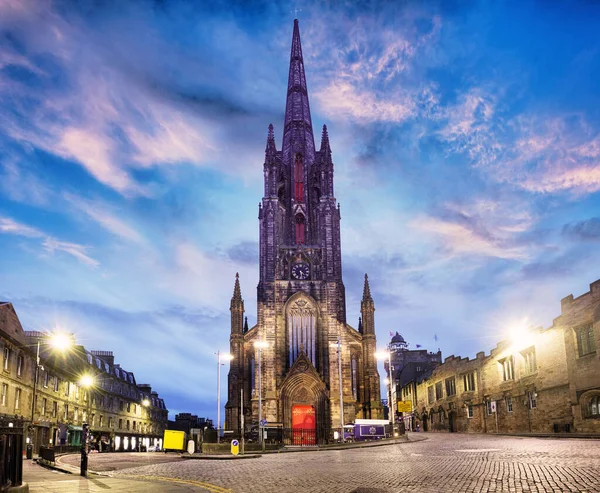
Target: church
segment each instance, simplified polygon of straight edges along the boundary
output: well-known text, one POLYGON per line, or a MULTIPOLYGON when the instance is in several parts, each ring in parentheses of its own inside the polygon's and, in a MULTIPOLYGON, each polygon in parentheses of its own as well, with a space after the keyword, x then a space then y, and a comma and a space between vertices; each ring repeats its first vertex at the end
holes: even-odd
POLYGON ((345 288, 343 283, 340 229, 340 208, 334 196, 334 169, 327 128, 323 126, 319 151, 315 146, 298 21, 294 20, 282 145, 277 149, 273 125, 269 124, 264 163, 264 195, 259 206, 259 282, 257 288, 257 324, 248 328, 239 279, 237 275, 230 307, 231 315, 230 351, 232 356, 228 378, 228 400, 226 406, 225 429, 239 431, 243 421, 245 431, 258 426, 260 420, 269 427, 313 432, 315 443, 327 440, 335 429, 358 418, 382 419, 383 411, 380 396, 380 380, 375 357, 376 341, 374 318, 375 308, 366 274, 358 330, 346 322, 345 288))

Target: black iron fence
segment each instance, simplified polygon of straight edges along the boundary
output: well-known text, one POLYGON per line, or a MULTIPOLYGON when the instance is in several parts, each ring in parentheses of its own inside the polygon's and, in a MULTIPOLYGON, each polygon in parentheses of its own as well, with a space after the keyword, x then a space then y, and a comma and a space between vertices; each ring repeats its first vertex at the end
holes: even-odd
MULTIPOLYGON (((262 427, 263 438, 264 442, 271 445, 292 446, 306 447, 323 445, 340 441, 334 433, 336 430, 324 427, 310 428, 292 428, 270 427, 262 427)), ((221 443, 229 443, 233 440, 241 440, 241 433, 238 431, 224 430, 209 430, 203 434, 201 442, 206 443, 217 443, 217 433, 221 443)), ((245 444, 260 443, 259 429, 254 429, 244 434, 245 444)))
POLYGON ((55 462, 55 451, 53 448, 49 447, 41 446, 39 450, 39 456, 40 458, 49 462, 55 462))
POLYGON ((49 447, 53 449, 55 455, 65 454, 70 453, 76 453, 80 451, 81 449, 81 445, 55 445, 57 446, 49 447))
POLYGON ((18 419, 0 416, 0 490, 13 486, 20 486, 22 483, 23 441, 24 421, 22 417, 18 419))

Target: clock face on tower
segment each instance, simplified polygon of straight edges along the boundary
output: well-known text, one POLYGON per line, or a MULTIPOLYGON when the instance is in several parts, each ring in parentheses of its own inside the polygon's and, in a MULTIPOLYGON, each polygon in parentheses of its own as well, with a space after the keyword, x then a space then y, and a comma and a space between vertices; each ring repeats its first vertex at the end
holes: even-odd
POLYGON ((292 266, 291 272, 293 279, 304 280, 308 279, 310 274, 310 270, 308 264, 301 262, 302 263, 297 263, 292 266))

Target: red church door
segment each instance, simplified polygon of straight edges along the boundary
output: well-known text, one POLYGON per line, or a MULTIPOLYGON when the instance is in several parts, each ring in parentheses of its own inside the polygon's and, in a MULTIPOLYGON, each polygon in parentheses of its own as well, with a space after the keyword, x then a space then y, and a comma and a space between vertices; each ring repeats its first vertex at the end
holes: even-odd
POLYGON ((316 445, 316 419, 314 407, 309 405, 294 405, 292 408, 292 445, 316 445))

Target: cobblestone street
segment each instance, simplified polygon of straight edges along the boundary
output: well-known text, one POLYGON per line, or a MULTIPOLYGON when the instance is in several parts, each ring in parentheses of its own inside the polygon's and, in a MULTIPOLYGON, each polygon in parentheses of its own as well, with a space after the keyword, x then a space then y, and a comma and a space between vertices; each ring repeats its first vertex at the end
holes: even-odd
POLYGON ((452 434, 420 434, 419 438, 426 436, 427 440, 417 442, 362 449, 275 454, 248 461, 209 461, 191 460, 138 467, 111 473, 116 476, 153 476, 202 481, 241 493, 260 492, 354 492, 361 493, 408 492, 486 492, 490 491, 507 492, 600 492, 600 440, 552 439, 452 434))

